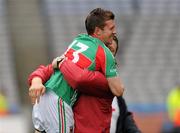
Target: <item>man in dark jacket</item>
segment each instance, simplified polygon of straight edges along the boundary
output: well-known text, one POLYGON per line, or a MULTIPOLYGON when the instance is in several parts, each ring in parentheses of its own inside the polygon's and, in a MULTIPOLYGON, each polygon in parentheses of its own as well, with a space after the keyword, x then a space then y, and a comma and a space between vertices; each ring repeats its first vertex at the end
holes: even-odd
POLYGON ((138 128, 133 118, 133 117, 132 113, 128 111, 126 103, 123 97, 117 97, 118 102, 118 106, 120 109, 120 111, 117 123, 116 132, 117 133, 141 133, 141 132, 138 128))
MULTIPOLYGON (((113 109, 113 113, 115 110, 119 113, 114 116, 113 115, 112 113, 111 123, 111 127, 115 128, 114 130, 110 129, 111 133, 115 133, 113 132, 120 133, 141 133, 141 132, 138 128, 133 118, 133 117, 132 113, 128 111, 127 106, 125 100, 122 96, 118 97, 114 97, 112 105, 113 109), (114 119, 117 119, 117 121, 115 120, 116 125, 117 126, 113 125, 114 119), (112 117, 116 117, 117 118, 114 118, 112 117)), ((114 56, 115 56, 117 52, 119 47, 118 42, 118 40, 116 36, 115 36, 113 40, 114 40, 112 44, 107 45, 109 49, 110 49, 114 56)))

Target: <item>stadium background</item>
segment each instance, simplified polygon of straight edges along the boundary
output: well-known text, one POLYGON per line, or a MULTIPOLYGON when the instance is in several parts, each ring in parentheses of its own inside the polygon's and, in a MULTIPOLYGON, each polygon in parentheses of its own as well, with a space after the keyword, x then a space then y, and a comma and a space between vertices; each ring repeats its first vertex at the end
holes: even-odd
POLYGON ((32 133, 31 116, 31 107, 28 95, 27 77, 38 65, 50 63, 53 58, 62 54, 74 37, 80 33, 85 32, 84 21, 87 14, 93 9, 97 7, 105 8, 113 11, 116 16, 117 29, 120 42, 120 48, 117 57, 119 65, 119 71, 126 88, 124 96, 127 101, 129 109, 134 112, 134 117, 141 130, 145 133, 159 133, 163 124, 167 118, 165 102, 168 92, 179 82, 180 78, 180 43, 180 0, 0 0, 0 92, 6 96, 8 102, 10 114, 6 116, 0 116, 0 133, 32 133))

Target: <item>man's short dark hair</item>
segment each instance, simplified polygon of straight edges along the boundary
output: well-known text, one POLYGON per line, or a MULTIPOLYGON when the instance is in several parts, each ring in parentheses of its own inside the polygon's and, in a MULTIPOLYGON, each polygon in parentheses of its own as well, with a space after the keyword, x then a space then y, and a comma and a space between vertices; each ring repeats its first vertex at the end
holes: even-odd
POLYGON ((96 27, 98 27, 102 29, 104 28, 105 24, 106 21, 110 20, 114 20, 115 16, 112 11, 101 9, 103 8, 97 8, 93 10, 92 10, 88 16, 87 17, 85 21, 85 26, 88 34, 91 35, 94 33, 96 27))

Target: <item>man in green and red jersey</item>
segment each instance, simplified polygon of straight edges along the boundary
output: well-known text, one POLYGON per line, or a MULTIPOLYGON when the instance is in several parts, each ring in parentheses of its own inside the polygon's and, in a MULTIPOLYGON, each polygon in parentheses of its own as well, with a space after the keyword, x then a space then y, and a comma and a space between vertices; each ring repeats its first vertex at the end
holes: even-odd
MULTIPOLYGON (((90 70, 96 70, 102 72, 106 77, 110 88, 113 94, 118 96, 123 94, 123 86, 120 80, 117 76, 115 65, 114 57, 109 50, 103 43, 111 43, 114 35, 116 33, 114 20, 114 16, 112 12, 104 10, 97 8, 90 13, 86 20, 86 28, 89 35, 82 34, 75 38, 71 45, 69 47, 65 54, 67 60, 70 60, 82 68, 87 68, 90 70)), ((58 97, 56 99, 59 108, 54 112, 60 112, 60 114, 57 126, 49 124, 48 120, 54 119, 52 118, 48 118, 52 114, 46 114, 48 117, 44 122, 48 122, 43 127, 39 128, 41 131, 44 130, 47 132, 62 132, 66 130, 65 132, 69 132, 70 127, 63 127, 66 122, 69 124, 66 116, 65 113, 71 112, 71 107, 74 101, 74 97, 76 94, 67 83, 60 71, 55 71, 49 80, 45 83, 47 93, 51 92, 58 97), (66 106, 67 110, 64 108, 66 106), (48 129, 46 128, 48 125, 48 129), (62 104, 62 109, 61 107, 62 104)), ((32 103, 34 104, 36 100, 39 101, 39 97, 45 92, 45 88, 42 85, 42 80, 38 76, 33 78, 29 90, 29 94, 32 99, 32 103)), ((35 104, 36 111, 39 105, 40 104, 35 104)), ((40 122, 38 121, 36 124, 40 122)), ((72 123, 74 122, 69 122, 72 123)), ((43 125, 38 125, 41 126, 43 125)))
MULTIPOLYGON (((130 133, 130 132, 137 133, 141 133, 133 119, 132 113, 128 111, 125 100, 120 95, 120 97, 114 97, 112 105, 114 115, 111 116, 111 106, 107 104, 111 100, 113 96, 110 94, 110 90, 108 88, 107 80, 100 72, 96 71, 89 71, 86 69, 82 69, 77 66, 73 63, 69 61, 66 61, 61 64, 60 70, 63 74, 68 83, 81 94, 80 98, 73 108, 74 112, 75 126, 75 132, 79 133, 91 133, 105 131, 103 132, 109 131, 110 119, 111 117, 111 128, 110 132, 113 133, 117 132, 130 133), (117 103, 116 98, 119 99, 117 103), (118 112, 120 108, 121 112, 118 112), (117 118, 117 124, 115 123, 117 118)), ((53 73, 53 69, 51 65, 45 66, 41 65, 37 70, 33 72, 30 77, 34 75, 41 77, 43 81, 47 81, 53 73)), ((112 44, 108 44, 107 46, 114 55, 117 53, 118 47, 118 40, 115 35, 112 44)), ((62 58, 56 58, 52 64, 57 69, 57 60, 62 58)))

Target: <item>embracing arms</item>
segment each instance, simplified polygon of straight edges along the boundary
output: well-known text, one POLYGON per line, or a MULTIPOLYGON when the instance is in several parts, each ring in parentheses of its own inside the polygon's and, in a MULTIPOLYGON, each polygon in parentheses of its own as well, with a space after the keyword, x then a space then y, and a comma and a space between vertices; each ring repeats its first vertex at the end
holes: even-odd
POLYGON ((99 97, 113 97, 113 96, 109 88, 107 80, 103 74, 98 71, 90 71, 86 69, 82 69, 70 61, 68 60, 62 63, 59 68, 63 74, 64 76, 64 77, 71 86, 72 88, 77 89, 81 92, 85 94, 91 95, 99 97))
MULTIPOLYGON (((82 69, 70 61, 65 61, 60 65, 60 69, 68 83, 73 87, 71 88, 77 89, 81 92, 86 94, 101 97, 107 97, 105 98, 113 97, 113 96, 108 86, 108 83, 105 77, 100 72, 96 71, 95 72, 84 69, 82 69)), ((48 80, 53 73, 54 71, 52 66, 51 64, 47 66, 45 66, 41 65, 40 67, 30 74, 28 78, 28 82, 30 86, 29 91, 29 96, 31 97, 31 101, 33 105, 34 104, 36 100, 39 101, 39 97, 44 94, 45 90, 45 88, 43 84, 48 80)))

